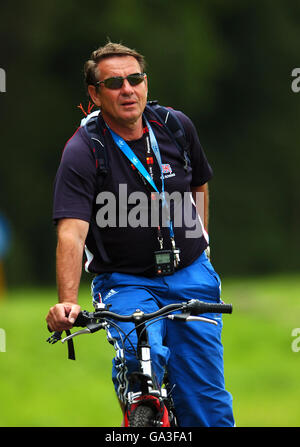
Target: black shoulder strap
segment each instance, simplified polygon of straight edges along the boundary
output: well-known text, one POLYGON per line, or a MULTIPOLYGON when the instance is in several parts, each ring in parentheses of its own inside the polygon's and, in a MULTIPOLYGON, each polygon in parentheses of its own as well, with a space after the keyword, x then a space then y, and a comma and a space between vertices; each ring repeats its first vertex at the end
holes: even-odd
POLYGON ((98 181, 100 182, 101 186, 108 171, 108 159, 106 151, 105 142, 103 132, 103 130, 99 121, 100 117, 101 116, 97 115, 91 117, 83 126, 84 129, 88 137, 91 141, 92 147, 94 153, 96 164, 96 168, 98 176, 98 181))
POLYGON ((168 132, 175 142, 179 148, 183 156, 184 164, 184 169, 187 170, 190 164, 190 160, 189 145, 187 141, 185 131, 183 125, 180 120, 171 108, 159 105, 157 101, 149 101, 147 104, 146 109, 154 114, 156 118, 164 127, 168 132))
MULTIPOLYGON (((100 113, 89 118, 87 122, 82 126, 84 129, 91 143, 91 147, 95 158, 96 168, 96 175, 97 188, 96 193, 101 191, 107 174, 109 170, 109 166, 104 132, 105 124, 100 113)), ((102 256, 103 262, 110 263, 111 261, 104 246, 103 241, 98 232, 96 223, 90 227, 99 252, 102 256)), ((69 349, 69 358, 72 358, 72 348, 70 344, 69 349)), ((95 222, 95 216, 93 216, 91 220, 95 222)))

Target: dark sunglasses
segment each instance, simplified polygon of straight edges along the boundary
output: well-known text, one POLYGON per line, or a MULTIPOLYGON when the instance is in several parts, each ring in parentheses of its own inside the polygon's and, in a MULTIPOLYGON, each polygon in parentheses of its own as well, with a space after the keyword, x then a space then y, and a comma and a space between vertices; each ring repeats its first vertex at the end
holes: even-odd
POLYGON ((108 78, 102 81, 97 81, 96 86, 101 85, 99 84, 104 84, 105 87, 109 89, 120 89, 123 85, 125 79, 127 79, 129 83, 131 86, 135 86, 139 84, 143 81, 145 77, 145 73, 135 73, 129 75, 125 77, 119 77, 121 76, 108 78))

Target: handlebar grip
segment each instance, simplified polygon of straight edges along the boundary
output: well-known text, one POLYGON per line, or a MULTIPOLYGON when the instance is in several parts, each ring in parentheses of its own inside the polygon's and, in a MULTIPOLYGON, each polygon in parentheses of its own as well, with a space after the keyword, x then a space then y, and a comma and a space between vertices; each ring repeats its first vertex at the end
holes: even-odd
POLYGON ((197 300, 191 302, 189 306, 193 313, 197 314, 204 313, 224 313, 231 314, 232 312, 232 305, 230 304, 214 303, 209 303, 197 300))
POLYGON ((90 322, 90 318, 89 320, 88 315, 89 313, 86 311, 80 311, 73 325, 73 326, 78 327, 86 327, 87 323, 90 322))
POLYGON ((214 306, 212 303, 212 312, 216 312, 230 314, 232 313, 232 305, 230 304, 222 304, 216 303, 214 306))

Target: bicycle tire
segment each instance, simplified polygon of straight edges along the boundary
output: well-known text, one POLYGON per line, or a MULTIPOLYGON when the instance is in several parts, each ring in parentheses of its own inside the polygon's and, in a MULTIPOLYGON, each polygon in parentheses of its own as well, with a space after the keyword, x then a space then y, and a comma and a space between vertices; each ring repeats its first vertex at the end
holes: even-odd
POLYGON ((143 404, 139 405, 133 410, 129 416, 129 426, 134 427, 152 427, 156 426, 155 424, 155 420, 156 412, 154 408, 148 405, 144 405, 143 404))

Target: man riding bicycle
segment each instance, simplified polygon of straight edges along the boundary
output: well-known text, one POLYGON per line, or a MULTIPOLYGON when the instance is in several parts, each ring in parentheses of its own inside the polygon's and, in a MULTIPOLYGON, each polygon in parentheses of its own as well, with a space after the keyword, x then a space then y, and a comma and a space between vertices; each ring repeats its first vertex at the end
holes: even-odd
MULTIPOLYGON (((110 310, 118 313, 129 314, 139 309, 145 312, 153 312, 165 305, 195 298, 210 302, 220 302, 220 279, 205 253, 208 246, 208 182, 212 176, 212 171, 201 146, 194 125, 183 112, 169 110, 183 126, 188 157, 183 157, 180 146, 168 127, 169 111, 162 122, 158 120, 152 107, 147 103, 148 87, 144 58, 136 51, 119 44, 109 43, 95 51, 85 65, 85 78, 90 97, 100 111, 96 118, 100 137, 89 139, 83 124, 65 146, 55 182, 53 219, 57 224, 57 279, 59 303, 51 308, 46 319, 50 329, 60 331, 70 329, 79 313, 78 292, 82 270, 83 252, 86 256, 85 269, 93 275, 92 288, 93 300, 110 306, 110 310), (99 158, 95 157, 96 140, 100 143, 107 164, 99 177, 99 158), (204 197, 204 213, 200 212, 199 194, 204 197)), ((221 341, 222 320, 217 313, 218 326, 197 322, 185 323, 163 320, 149 326, 149 338, 154 369, 158 382, 162 382, 166 365, 179 426, 234 426, 231 395, 225 390, 223 367, 223 349, 221 341)), ((129 374, 136 369, 137 359, 133 354, 122 349, 118 332, 111 326, 107 332, 109 340, 117 350, 113 363, 113 380, 116 392, 123 408, 126 395, 132 385, 128 381, 129 374)), ((136 344, 133 331, 130 343, 136 344)))

